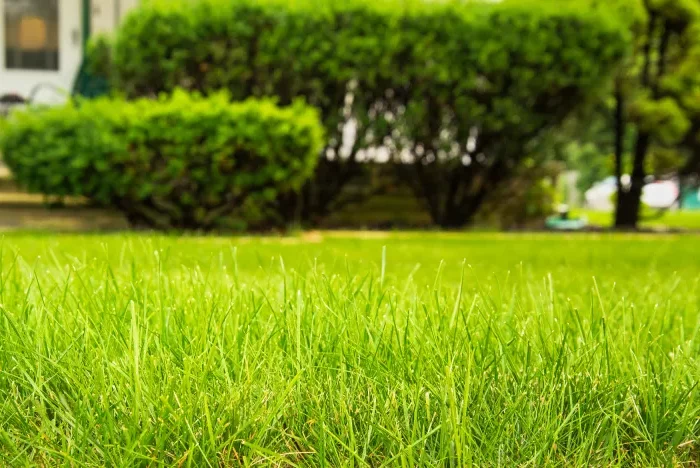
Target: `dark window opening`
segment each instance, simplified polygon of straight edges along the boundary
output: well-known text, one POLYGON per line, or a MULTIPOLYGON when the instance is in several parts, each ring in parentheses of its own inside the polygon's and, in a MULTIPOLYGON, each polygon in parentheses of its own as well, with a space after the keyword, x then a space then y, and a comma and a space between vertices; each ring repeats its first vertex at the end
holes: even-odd
POLYGON ((58 0, 5 0, 5 65, 7 69, 46 70, 52 71, 59 69, 59 17, 58 0))

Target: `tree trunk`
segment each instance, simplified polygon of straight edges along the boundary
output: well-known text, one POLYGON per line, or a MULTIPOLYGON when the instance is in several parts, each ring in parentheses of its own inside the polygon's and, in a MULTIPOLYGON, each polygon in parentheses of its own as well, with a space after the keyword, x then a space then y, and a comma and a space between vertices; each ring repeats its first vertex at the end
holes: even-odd
POLYGON ((637 229, 640 217, 641 199, 645 182, 644 164, 650 143, 650 134, 643 133, 638 136, 635 148, 633 167, 629 189, 618 191, 615 221, 615 227, 618 229, 637 229))
MULTIPOLYGON (((623 193, 623 188, 621 180, 623 173, 624 143, 626 132, 626 127, 624 117, 624 98, 622 93, 618 87, 615 92, 615 110, 614 121, 615 143, 614 147, 615 169, 615 174, 617 186, 617 193, 619 194, 623 193)), ((619 205, 619 196, 618 198, 618 207, 619 205)))
POLYGON ((615 221, 615 228, 625 230, 633 230, 637 228, 639 220, 639 214, 641 203, 641 187, 630 187, 628 191, 624 191, 618 194, 617 201, 615 221))
MULTIPOLYGON (((621 182, 622 170, 622 157, 624 141, 624 126, 616 127, 616 146, 615 150, 616 156, 617 198, 615 217, 615 229, 637 229, 640 217, 641 199, 645 180, 644 164, 651 141, 651 134, 644 132, 638 133, 634 149, 632 174, 629 187, 623 187, 621 182)), ((652 14, 648 21, 647 40, 643 49, 643 55, 644 59, 641 74, 641 83, 643 87, 655 89, 651 82, 652 47, 654 35, 657 25, 657 18, 652 14)), ((624 124, 624 115, 620 99, 622 95, 618 95, 618 106, 616 110, 616 124, 624 124)), ((665 52, 661 50, 659 56, 665 52)), ((657 80, 661 77, 657 76, 657 80)))

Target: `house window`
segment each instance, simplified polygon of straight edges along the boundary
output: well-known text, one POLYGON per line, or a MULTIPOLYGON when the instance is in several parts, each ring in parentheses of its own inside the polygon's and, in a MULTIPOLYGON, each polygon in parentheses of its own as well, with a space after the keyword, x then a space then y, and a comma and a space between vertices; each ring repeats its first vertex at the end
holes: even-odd
POLYGON ((5 64, 7 69, 50 70, 59 70, 59 21, 58 0, 5 0, 5 64))

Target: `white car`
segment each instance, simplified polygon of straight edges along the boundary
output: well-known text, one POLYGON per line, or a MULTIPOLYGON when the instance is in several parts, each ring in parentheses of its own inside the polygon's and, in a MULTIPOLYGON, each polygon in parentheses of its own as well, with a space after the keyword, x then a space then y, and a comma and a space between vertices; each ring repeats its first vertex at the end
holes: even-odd
POLYGON ((643 192, 642 199, 643 203, 648 206, 654 208, 674 208, 677 206, 679 194, 680 193, 678 183, 670 180, 663 181, 658 181, 645 185, 643 192))
MULTIPOLYGON (((649 183, 644 186, 642 197, 642 202, 646 205, 652 208, 670 208, 677 204, 679 193, 678 183, 670 180, 665 180, 649 183)), ((614 209, 613 197, 617 190, 616 178, 611 176, 593 185, 585 194, 586 206, 591 209, 603 211, 610 211, 614 209)), ((622 178, 622 184, 625 185, 629 184, 629 176, 625 174, 622 178)))

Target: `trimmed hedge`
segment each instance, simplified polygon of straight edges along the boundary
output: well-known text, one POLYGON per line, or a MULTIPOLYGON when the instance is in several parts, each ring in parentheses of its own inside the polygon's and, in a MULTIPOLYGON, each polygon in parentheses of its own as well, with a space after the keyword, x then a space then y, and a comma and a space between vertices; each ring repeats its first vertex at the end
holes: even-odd
POLYGON ((19 183, 32 191, 55 196, 84 196, 97 203, 119 207, 134 224, 160 228, 207 229, 221 226, 238 214, 246 201, 275 199, 279 191, 297 190, 313 172, 323 143, 323 133, 316 111, 300 103, 282 109, 272 102, 251 100, 231 105, 228 95, 221 93, 205 98, 179 91, 170 96, 154 100, 142 99, 131 102, 110 99, 73 103, 57 108, 34 109, 14 114, 0 129, 0 150, 19 183))
MULTIPOLYGON (((383 146, 409 166, 401 173, 426 203, 435 222, 444 226, 459 226, 470 220, 487 194, 515 172, 533 140, 557 124, 591 96, 597 94, 628 48, 627 30, 613 16, 570 2, 503 2, 499 4, 392 0, 380 2, 366 0, 289 2, 281 0, 153 0, 131 14, 119 30, 111 49, 113 84, 129 97, 149 96, 178 87, 209 93, 224 87, 237 99, 272 95, 283 105, 300 96, 319 109, 328 139, 318 174, 321 183, 303 190, 303 212, 326 214, 345 184, 364 170, 357 160, 373 147, 383 146), (343 138, 349 122, 356 127, 356 138, 343 138)), ((298 199, 292 201, 284 199, 294 213, 298 199)))

